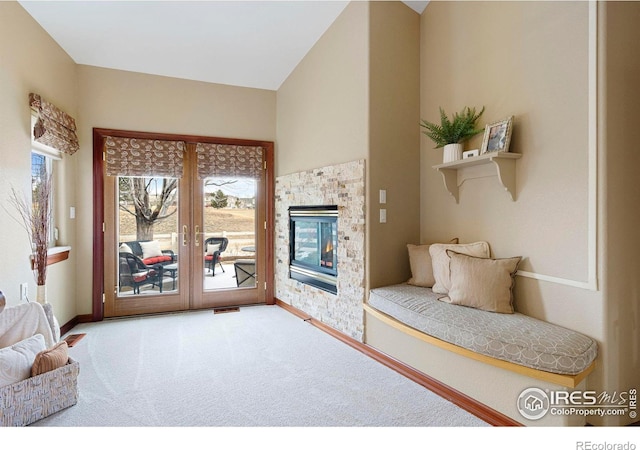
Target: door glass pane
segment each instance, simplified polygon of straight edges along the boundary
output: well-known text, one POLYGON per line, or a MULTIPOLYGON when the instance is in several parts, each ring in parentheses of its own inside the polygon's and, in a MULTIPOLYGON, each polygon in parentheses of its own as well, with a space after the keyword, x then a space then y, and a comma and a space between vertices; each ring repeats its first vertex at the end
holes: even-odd
POLYGON ((203 180, 203 240, 201 251, 204 259, 204 277, 203 290, 239 288, 252 288, 256 286, 255 242, 256 228, 256 184, 255 179, 235 177, 210 177, 203 180))
POLYGON ((176 293, 179 287, 178 272, 179 251, 178 204, 178 179, 157 177, 152 178, 134 177, 118 177, 117 193, 118 197, 118 228, 117 233, 118 277, 117 296, 122 297, 137 295, 154 295, 176 293))

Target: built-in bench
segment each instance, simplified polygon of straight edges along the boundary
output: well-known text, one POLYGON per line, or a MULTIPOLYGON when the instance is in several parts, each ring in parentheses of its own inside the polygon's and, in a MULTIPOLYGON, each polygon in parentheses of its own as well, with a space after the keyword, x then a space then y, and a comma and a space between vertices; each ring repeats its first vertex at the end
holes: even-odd
POLYGON ((438 300, 439 295, 433 293, 432 289, 403 284, 370 290, 369 302, 364 305, 366 313, 402 332, 438 347, 475 360, 530 377, 573 389, 594 369, 597 352, 597 344, 593 339, 574 331, 518 313, 510 314, 495 313, 447 303, 438 300))

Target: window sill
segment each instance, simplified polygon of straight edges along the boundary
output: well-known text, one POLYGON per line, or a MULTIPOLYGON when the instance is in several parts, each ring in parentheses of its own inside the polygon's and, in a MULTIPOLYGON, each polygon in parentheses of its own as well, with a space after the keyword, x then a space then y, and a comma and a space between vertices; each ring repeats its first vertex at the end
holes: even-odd
MULTIPOLYGON (((59 246, 55 247, 48 248, 47 266, 63 261, 68 259, 71 248, 70 246, 59 246)), ((33 258, 32 260, 32 271, 33 269, 33 258)))
POLYGON ((53 247, 48 250, 47 265, 51 265, 55 263, 63 261, 69 258, 69 255, 71 248, 70 246, 59 246, 57 247, 53 247))

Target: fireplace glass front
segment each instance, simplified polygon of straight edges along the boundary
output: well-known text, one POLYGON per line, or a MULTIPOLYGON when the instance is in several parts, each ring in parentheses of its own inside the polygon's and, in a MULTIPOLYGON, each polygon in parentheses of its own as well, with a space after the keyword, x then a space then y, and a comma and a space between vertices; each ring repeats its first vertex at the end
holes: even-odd
POLYGON ((337 293, 337 270, 338 266, 337 253, 337 226, 338 212, 336 206, 317 206, 313 207, 293 207, 289 208, 290 228, 290 277, 299 281, 333 293, 337 293))

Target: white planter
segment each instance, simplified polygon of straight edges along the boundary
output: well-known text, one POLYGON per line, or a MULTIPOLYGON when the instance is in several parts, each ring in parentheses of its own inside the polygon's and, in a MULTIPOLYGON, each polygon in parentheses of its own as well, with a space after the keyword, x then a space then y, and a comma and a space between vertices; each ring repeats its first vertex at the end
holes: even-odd
POLYGON ((48 302, 47 301, 47 292, 46 285, 37 285, 36 288, 36 301, 42 305, 43 305, 48 302))
POLYGON ((443 159, 443 163, 454 162, 452 161, 462 160, 463 144, 457 143, 459 144, 448 144, 444 146, 443 159))
POLYGON ((60 338, 60 326, 58 320, 54 314, 53 309, 51 304, 47 302, 47 292, 46 285, 37 285, 36 296, 36 301, 42 305, 53 335, 54 342, 58 342, 60 338))

